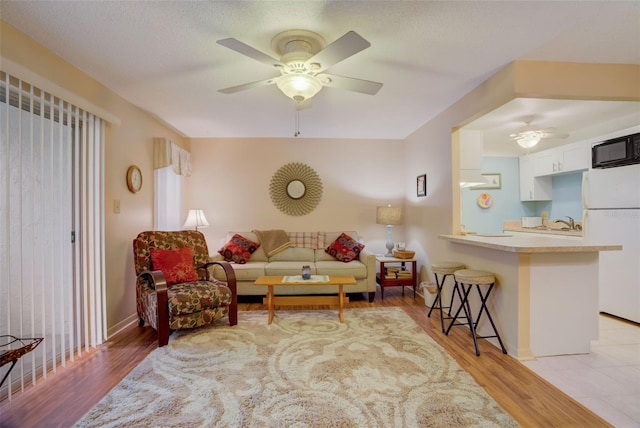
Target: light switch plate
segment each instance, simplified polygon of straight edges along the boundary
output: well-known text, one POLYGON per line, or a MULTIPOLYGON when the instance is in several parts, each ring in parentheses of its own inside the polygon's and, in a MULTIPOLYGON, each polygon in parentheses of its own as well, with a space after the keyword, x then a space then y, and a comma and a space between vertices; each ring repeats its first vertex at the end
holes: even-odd
POLYGON ((120 212, 120 200, 113 200, 113 212, 117 214, 121 213, 120 212))

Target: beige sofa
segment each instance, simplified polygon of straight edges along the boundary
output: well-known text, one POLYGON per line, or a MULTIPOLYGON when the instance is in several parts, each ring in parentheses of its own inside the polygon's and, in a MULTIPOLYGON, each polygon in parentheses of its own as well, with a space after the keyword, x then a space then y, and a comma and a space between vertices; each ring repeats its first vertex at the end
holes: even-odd
MULTIPOLYGON (((231 263, 236 275, 238 296, 259 295, 266 295, 268 287, 252 285, 259 276, 268 275, 300 275, 303 265, 310 265, 311 275, 351 275, 356 279, 357 284, 344 287, 346 293, 368 293, 368 298, 370 302, 374 301, 376 290, 376 274, 375 255, 364 248, 360 254, 359 259, 347 263, 337 260, 332 256, 325 252, 325 248, 333 242, 343 232, 287 232, 293 245, 272 256, 268 257, 261 245, 251 256, 248 262, 243 264, 231 263)), ((276 294, 285 295, 333 294, 338 293, 338 286, 320 285, 310 285, 308 286, 289 286, 276 288, 276 294)), ((260 243, 258 236, 252 232, 229 232, 228 240, 236 233, 252 241, 260 243)), ((220 269, 215 269, 213 273, 214 277, 224 280, 224 272, 220 269)), ((220 254, 216 254, 210 257, 212 261, 224 260, 220 254)), ((345 231, 349 235, 358 241, 358 234, 353 231, 345 231)))

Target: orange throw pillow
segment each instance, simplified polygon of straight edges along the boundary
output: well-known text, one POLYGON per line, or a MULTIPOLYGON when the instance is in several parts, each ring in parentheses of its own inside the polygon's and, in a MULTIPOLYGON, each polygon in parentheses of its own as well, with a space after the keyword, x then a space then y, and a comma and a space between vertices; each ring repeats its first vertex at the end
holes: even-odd
POLYGON ((198 280, 194 267, 193 260, 193 256, 191 248, 186 247, 172 250, 151 248, 150 252, 152 264, 154 270, 161 270, 165 277, 168 285, 172 285, 178 283, 193 282, 198 280))

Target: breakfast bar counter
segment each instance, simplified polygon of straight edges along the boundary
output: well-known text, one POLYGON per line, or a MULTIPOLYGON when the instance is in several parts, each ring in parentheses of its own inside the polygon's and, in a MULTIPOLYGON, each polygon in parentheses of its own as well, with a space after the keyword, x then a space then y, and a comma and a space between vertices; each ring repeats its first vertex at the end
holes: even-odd
MULTIPOLYGON (((508 231, 504 234, 484 235, 440 235, 441 239, 449 241, 450 250, 455 260, 466 264, 468 268, 492 271, 496 277, 496 286, 489 304, 498 328, 510 355, 522 360, 543 356, 590 353, 590 340, 598 339, 598 274, 599 252, 621 250, 622 246, 609 243, 592 243, 558 237, 509 235, 508 231)), ((478 325, 479 335, 489 332, 490 325, 478 325)), ((479 301, 472 301, 472 306, 479 306, 479 301)))

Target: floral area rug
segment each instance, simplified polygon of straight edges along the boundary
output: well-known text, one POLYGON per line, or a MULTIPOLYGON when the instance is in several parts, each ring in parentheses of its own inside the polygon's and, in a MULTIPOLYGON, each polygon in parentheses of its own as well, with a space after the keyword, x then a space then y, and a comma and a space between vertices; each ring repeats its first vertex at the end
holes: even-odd
POLYGON ((475 381, 400 308, 345 309, 344 322, 340 324, 336 310, 278 311, 272 325, 267 325, 267 311, 239 312, 238 326, 218 325, 173 334, 168 345, 154 351, 77 423, 77 427, 378 427, 509 427, 518 425, 475 381))

